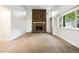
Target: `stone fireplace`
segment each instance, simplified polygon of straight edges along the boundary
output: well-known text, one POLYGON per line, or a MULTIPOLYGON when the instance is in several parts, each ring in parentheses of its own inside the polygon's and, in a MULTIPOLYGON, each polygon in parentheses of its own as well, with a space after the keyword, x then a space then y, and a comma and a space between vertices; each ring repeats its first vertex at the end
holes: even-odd
POLYGON ((33 9, 32 12, 32 32, 46 32, 46 10, 44 9, 33 9))

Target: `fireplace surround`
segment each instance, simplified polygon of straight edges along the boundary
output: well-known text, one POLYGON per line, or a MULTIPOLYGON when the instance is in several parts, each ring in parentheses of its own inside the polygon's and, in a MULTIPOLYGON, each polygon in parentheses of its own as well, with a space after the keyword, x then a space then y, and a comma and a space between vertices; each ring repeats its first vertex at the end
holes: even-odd
POLYGON ((46 32, 46 9, 33 9, 32 12, 32 32, 46 32))

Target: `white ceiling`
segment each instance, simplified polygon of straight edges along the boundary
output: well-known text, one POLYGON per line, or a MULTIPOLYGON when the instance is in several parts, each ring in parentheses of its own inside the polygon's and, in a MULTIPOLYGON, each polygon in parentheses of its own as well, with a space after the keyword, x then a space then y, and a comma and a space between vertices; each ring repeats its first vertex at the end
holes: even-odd
POLYGON ((27 10, 21 5, 1 5, 9 9, 14 10, 27 10))
POLYGON ((68 10, 69 9, 73 8, 75 5, 25 5, 27 6, 23 6, 27 9, 48 9, 52 10, 52 15, 55 16, 60 14, 68 10))
POLYGON ((76 5, 3 5, 6 7, 13 10, 21 10, 34 9, 48 9, 52 10, 52 13, 53 11, 55 16, 60 14, 65 11, 74 7, 76 5))
POLYGON ((66 11, 71 9, 77 5, 56 5, 58 6, 53 6, 52 12, 56 12, 55 16, 56 15, 58 15, 66 11))
POLYGON ((25 8, 28 9, 26 8, 33 9, 52 9, 53 6, 49 5, 24 5, 25 8))

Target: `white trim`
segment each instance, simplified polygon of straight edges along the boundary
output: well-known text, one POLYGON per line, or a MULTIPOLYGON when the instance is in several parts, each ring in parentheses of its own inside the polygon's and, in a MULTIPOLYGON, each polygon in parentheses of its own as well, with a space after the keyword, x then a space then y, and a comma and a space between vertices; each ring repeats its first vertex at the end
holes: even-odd
MULTIPOLYGON (((78 30, 79 32, 79 28, 71 28, 63 27, 60 29, 64 29, 73 30, 78 30)), ((57 29, 59 29, 58 27, 57 29)))

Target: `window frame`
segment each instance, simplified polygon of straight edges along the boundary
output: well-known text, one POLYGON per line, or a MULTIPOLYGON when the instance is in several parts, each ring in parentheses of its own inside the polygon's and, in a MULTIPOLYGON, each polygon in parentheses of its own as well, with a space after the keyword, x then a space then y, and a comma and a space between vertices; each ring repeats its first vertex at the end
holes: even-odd
POLYGON ((61 16, 59 17, 58 20, 58 26, 59 28, 62 28, 63 26, 63 17, 61 16), (61 22, 62 23, 60 23, 60 18, 61 17, 61 22), (61 24, 61 27, 60 26, 60 25, 61 24))
POLYGON ((79 10, 79 5, 77 9, 76 7, 74 10, 64 14, 57 17, 57 28, 61 28, 70 29, 75 29, 79 30, 78 26, 77 28, 77 22, 76 24, 77 18, 77 10, 79 10), (75 27, 73 27, 71 28, 72 27, 68 28, 63 26, 63 16, 68 14, 72 12, 75 12, 75 27), (62 17, 62 27, 59 27, 59 17, 62 17))
MULTIPOLYGON (((76 19, 75 19, 75 11, 73 11, 65 15, 63 15, 63 21, 65 21, 65 23, 62 23, 65 24, 65 26, 63 25, 63 27, 66 27, 66 28, 74 28, 71 23, 72 23, 72 21, 75 21, 76 19), (70 20, 64 19, 64 17, 68 17, 69 16, 69 14, 71 15, 72 14, 74 13, 74 19, 71 18, 70 20), (68 27, 66 27, 66 23, 69 22, 70 25, 68 27), (71 19, 72 19, 72 20, 71 19)), ((74 22, 75 23, 75 22, 74 22)), ((74 25, 75 25, 75 24, 74 25)))

